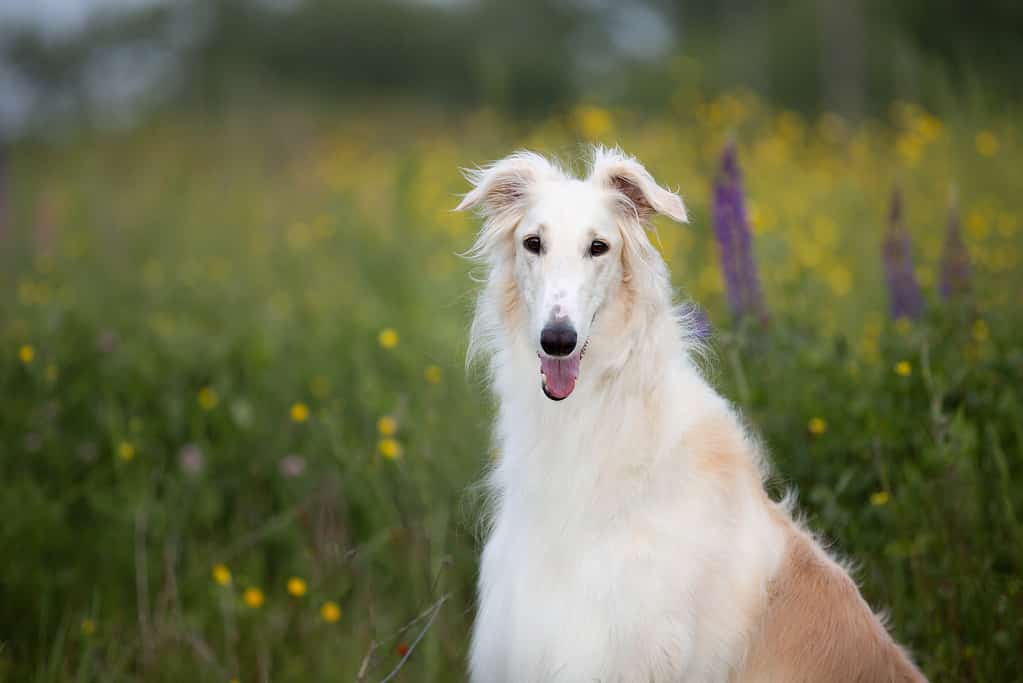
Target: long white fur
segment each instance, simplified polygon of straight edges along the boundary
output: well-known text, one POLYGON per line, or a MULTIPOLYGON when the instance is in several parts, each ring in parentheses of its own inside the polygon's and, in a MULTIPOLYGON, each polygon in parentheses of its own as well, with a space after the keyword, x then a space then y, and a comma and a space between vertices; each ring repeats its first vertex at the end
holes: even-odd
POLYGON ((470 653, 470 677, 475 683, 728 681, 741 667, 771 578, 777 573, 786 548, 785 531, 774 519, 762 487, 758 448, 744 435, 732 408, 702 377, 693 359, 694 342, 675 311, 667 267, 646 236, 644 224, 652 211, 685 220, 681 198, 657 185, 641 165, 617 150, 596 149, 588 178, 580 181, 538 155, 522 152, 468 175, 474 187, 459 207, 479 209, 485 220, 472 254, 487 271, 471 331, 470 357, 485 358, 498 405, 494 437, 499 455, 487 477, 493 507, 480 567, 478 608, 470 653), (574 392, 563 402, 550 401, 540 389, 538 333, 552 306, 569 315, 588 345, 574 392), (706 425, 717 421, 737 430, 751 476, 720 478, 698 466, 706 425), (611 241, 611 253, 588 261, 582 251, 594 234, 611 241), (540 231, 548 251, 539 259, 521 249, 522 237, 540 231))

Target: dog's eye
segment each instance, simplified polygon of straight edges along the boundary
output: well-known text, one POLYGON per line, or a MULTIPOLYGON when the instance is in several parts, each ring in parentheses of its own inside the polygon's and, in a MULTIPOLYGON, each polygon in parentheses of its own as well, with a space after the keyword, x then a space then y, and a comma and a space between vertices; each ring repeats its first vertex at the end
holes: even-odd
POLYGON ((608 243, 602 240, 594 240, 590 246, 590 256, 599 256, 609 252, 609 247, 608 243))
POLYGON ((541 250, 541 239, 537 236, 529 236, 524 239, 523 244, 524 248, 528 251, 535 254, 539 254, 541 250))

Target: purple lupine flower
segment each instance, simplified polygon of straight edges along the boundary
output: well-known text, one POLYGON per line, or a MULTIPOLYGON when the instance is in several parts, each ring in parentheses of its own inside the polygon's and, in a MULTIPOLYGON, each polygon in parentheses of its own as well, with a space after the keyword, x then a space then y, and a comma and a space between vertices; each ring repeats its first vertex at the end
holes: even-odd
POLYGON ((947 299, 967 293, 971 286, 971 271, 968 250, 962 236, 960 222, 958 200, 957 195, 953 194, 949 209, 945 238, 941 260, 939 291, 942 298, 947 299))
POLYGON ((917 319, 922 313, 924 304, 922 294, 914 274, 911 253, 911 239, 902 219, 902 198, 899 188, 894 189, 890 208, 888 228, 883 244, 882 251, 886 280, 890 301, 890 314, 895 319, 902 318, 917 319))
POLYGON ((713 209, 713 223, 723 270, 729 304, 736 317, 751 315, 764 319, 766 313, 758 275, 752 251, 752 235, 749 225, 745 206, 741 174, 738 163, 736 143, 730 140, 723 152, 714 184, 713 209))

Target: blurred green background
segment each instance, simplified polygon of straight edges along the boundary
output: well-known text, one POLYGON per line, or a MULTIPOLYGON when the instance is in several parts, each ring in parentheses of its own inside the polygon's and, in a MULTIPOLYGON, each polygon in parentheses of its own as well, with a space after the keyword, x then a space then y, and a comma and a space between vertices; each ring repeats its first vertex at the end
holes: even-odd
POLYGON ((1023 390, 1021 85, 1023 8, 1012 2, 749 1, 612 3, 594 0, 328 2, 324 0, 45 0, 0 5, 0 457, 0 681, 156 681, 461 680, 471 620, 482 493, 476 485, 489 460, 489 399, 478 376, 462 368, 474 285, 460 252, 471 244, 476 221, 450 211, 467 188, 458 171, 526 146, 578 164, 590 143, 618 144, 686 198, 690 225, 658 224, 656 239, 682 297, 699 303, 714 325, 706 373, 761 432, 775 466, 772 493, 795 488, 810 525, 854 563, 865 594, 934 681, 1011 681, 1023 667, 1023 390), (735 319, 728 309, 712 226, 711 189, 720 153, 730 139, 738 144, 755 253, 770 315, 766 323, 735 319), (881 255, 892 189, 900 187, 916 278, 927 304, 920 318, 891 320, 881 255), (970 292, 945 300, 938 292, 952 195, 972 271, 970 292))

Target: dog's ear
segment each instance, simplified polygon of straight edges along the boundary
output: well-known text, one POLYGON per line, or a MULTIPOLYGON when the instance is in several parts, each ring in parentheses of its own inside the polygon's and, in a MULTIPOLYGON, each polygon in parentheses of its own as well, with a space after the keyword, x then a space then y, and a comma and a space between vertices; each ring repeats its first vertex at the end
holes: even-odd
POLYGON ((487 217, 495 217, 520 208, 524 205, 531 187, 540 180, 556 173, 554 167, 541 155, 526 151, 520 151, 480 169, 467 169, 462 172, 474 188, 465 195, 455 210, 477 209, 487 217))
POLYGON ((634 158, 626 155, 621 150, 596 147, 594 151, 589 181, 598 185, 617 192, 625 200, 620 202, 622 209, 634 215, 641 222, 646 222, 655 214, 665 215, 678 222, 687 222, 687 213, 681 197, 677 194, 659 186, 649 172, 634 158))

